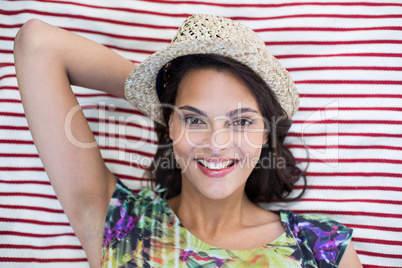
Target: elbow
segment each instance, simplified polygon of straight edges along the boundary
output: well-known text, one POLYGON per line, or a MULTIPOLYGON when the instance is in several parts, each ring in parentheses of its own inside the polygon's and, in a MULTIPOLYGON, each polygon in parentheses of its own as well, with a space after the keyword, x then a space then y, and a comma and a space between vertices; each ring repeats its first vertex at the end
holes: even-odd
POLYGON ((37 19, 30 19, 21 27, 16 36, 14 42, 14 58, 16 66, 22 61, 24 60, 24 57, 35 54, 45 46, 46 42, 46 29, 48 26, 47 24, 37 19))
POLYGON ((50 25, 37 19, 31 19, 23 25, 16 35, 14 42, 14 57, 15 69, 17 77, 17 80, 20 92, 25 91, 26 85, 31 78, 31 81, 33 76, 32 74, 38 70, 39 66, 47 64, 51 58, 54 49, 54 45, 51 41, 50 32, 52 28, 50 25))
POLYGON ((15 48, 21 48, 21 44, 22 46, 28 42, 33 45, 37 45, 40 40, 43 40, 46 35, 44 35, 44 32, 46 28, 47 24, 44 22, 38 19, 31 19, 26 22, 23 25, 19 30, 16 35, 14 45, 15 48))
POLYGON ((29 46, 29 44, 35 44, 35 32, 37 32, 39 27, 40 27, 43 22, 37 19, 31 19, 26 22, 18 31, 14 41, 14 55, 19 55, 22 51, 23 50, 29 46))

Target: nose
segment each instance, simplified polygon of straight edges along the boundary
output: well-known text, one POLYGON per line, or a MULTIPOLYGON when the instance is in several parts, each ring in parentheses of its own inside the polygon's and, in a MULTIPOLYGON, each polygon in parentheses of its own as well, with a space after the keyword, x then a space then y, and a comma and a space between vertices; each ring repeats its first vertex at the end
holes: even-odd
POLYGON ((231 130, 230 132, 230 128, 224 127, 214 127, 211 132, 210 135, 208 145, 208 149, 210 149, 213 153, 217 153, 226 149, 232 146, 233 144, 233 134, 231 130))

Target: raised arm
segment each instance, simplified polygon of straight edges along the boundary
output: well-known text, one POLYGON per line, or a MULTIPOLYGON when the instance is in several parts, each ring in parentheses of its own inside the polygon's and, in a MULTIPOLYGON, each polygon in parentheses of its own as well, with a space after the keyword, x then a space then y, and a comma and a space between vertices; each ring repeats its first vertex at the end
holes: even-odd
POLYGON ((100 263, 103 228, 108 205, 115 186, 115 178, 105 166, 98 147, 86 148, 80 148, 69 142, 65 130, 70 128, 76 140, 86 143, 95 142, 94 137, 83 114, 80 110, 74 114, 70 125, 65 125, 66 116, 78 103, 71 89, 70 84, 101 90, 119 97, 124 97, 123 89, 125 79, 135 66, 130 62, 107 48, 82 37, 47 24, 38 20, 29 20, 16 35, 14 53, 18 83, 22 101, 31 133, 46 171, 66 214, 88 257, 91 267, 98 267, 100 263))

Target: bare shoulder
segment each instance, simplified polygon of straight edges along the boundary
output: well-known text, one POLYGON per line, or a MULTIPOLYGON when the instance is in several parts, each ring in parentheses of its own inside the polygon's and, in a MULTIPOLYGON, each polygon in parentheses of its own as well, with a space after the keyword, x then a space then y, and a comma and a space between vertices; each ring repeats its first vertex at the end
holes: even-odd
POLYGON ((362 265, 353 246, 352 242, 350 242, 344 254, 338 267, 341 268, 358 268, 362 267, 362 265))

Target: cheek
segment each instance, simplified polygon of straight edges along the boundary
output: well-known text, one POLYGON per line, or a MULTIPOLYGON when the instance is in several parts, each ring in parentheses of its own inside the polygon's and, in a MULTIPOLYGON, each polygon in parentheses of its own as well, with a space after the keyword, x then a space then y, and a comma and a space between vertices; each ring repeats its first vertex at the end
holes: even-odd
POLYGON ((248 165, 246 166, 253 169, 260 159, 261 154, 262 150, 261 148, 251 147, 247 147, 243 146, 242 151, 243 156, 244 154, 244 162, 248 165))
POLYGON ((193 148, 188 142, 186 138, 185 139, 184 131, 179 127, 172 131, 173 143, 173 150, 176 161, 179 165, 182 171, 185 171, 190 163, 192 158, 193 148))
POLYGON ((246 132, 248 133, 243 133, 242 138, 237 140, 235 146, 236 146, 243 157, 244 161, 244 164, 248 167, 247 170, 249 169, 253 169, 260 159, 261 154, 262 150, 263 147, 266 142, 266 138, 265 140, 263 133, 258 133, 246 132))
POLYGON ((239 147, 243 147, 248 150, 260 150, 267 141, 265 132, 253 131, 247 131, 249 132, 244 132, 238 135, 235 139, 239 147))
POLYGON ((173 149, 173 153, 176 161, 182 171, 186 170, 187 164, 189 162, 188 159, 188 155, 186 152, 185 148, 179 144, 174 144, 173 149))
POLYGON ((172 114, 169 121, 169 136, 171 140, 172 140, 174 145, 180 143, 182 143, 183 137, 183 131, 184 129, 180 119, 174 114, 172 114))

